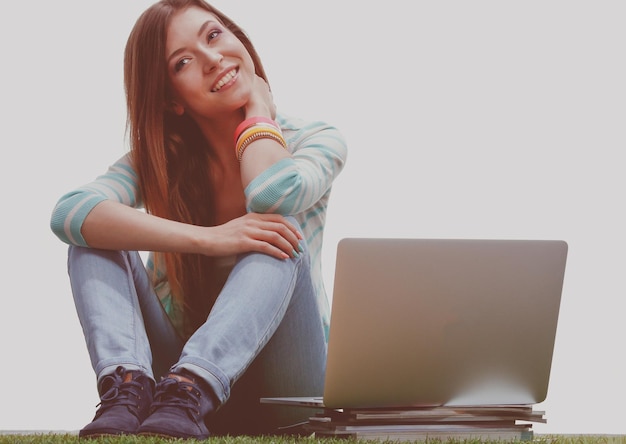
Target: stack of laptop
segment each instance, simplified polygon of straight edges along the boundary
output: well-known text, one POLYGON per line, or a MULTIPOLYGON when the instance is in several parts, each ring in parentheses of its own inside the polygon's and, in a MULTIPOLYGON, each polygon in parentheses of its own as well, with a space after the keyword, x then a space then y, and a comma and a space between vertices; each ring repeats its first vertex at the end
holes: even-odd
POLYGON ((534 405, 546 400, 566 263, 567 243, 557 240, 413 239, 348 238, 340 241, 337 250, 324 396, 307 398, 262 398, 260 402, 318 408, 320 412, 310 418, 306 428, 317 436, 334 436, 389 440, 421 440, 429 438, 529 440, 533 438, 532 423, 546 422, 545 412, 534 410, 534 405))

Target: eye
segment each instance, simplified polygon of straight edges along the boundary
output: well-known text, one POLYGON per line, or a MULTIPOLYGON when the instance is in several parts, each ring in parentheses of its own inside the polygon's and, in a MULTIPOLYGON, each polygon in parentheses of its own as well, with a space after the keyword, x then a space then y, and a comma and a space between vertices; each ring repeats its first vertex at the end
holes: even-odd
POLYGON ((174 71, 177 72, 178 72, 185 67, 184 66, 190 62, 190 59, 188 58, 184 58, 180 60, 174 65, 174 71))
POLYGON ((209 42, 218 37, 219 34, 221 34, 221 31, 219 30, 214 30, 207 33, 207 42, 209 42))

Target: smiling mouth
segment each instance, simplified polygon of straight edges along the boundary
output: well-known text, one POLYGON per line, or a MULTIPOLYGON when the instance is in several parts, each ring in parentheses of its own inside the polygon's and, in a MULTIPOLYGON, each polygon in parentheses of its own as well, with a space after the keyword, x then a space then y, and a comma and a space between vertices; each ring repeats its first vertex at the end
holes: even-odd
POLYGON ((213 92, 217 92, 218 91, 226 84, 236 75, 237 71, 236 69, 233 69, 227 73, 219 80, 215 86, 211 91, 213 92))

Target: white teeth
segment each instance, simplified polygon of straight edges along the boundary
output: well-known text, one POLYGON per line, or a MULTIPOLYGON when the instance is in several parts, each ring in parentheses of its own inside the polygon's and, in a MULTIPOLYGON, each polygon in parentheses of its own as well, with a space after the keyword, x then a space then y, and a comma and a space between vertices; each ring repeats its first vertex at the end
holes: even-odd
POLYGON ((234 77, 236 73, 236 72, 235 68, 222 77, 212 91, 214 92, 219 90, 220 89, 234 77))

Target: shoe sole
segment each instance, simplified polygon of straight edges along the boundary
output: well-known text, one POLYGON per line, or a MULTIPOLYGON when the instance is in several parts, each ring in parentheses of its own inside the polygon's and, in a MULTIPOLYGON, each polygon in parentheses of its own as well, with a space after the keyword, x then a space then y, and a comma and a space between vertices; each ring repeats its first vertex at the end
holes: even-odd
POLYGON ((92 433, 84 435, 79 434, 79 439, 94 439, 111 437, 132 436, 136 435, 135 433, 125 432, 99 432, 97 433, 92 433))
POLYGON ((209 438, 209 435, 174 435, 165 433, 157 432, 140 432, 136 434, 136 436, 155 437, 169 439, 186 439, 205 440, 209 438))

